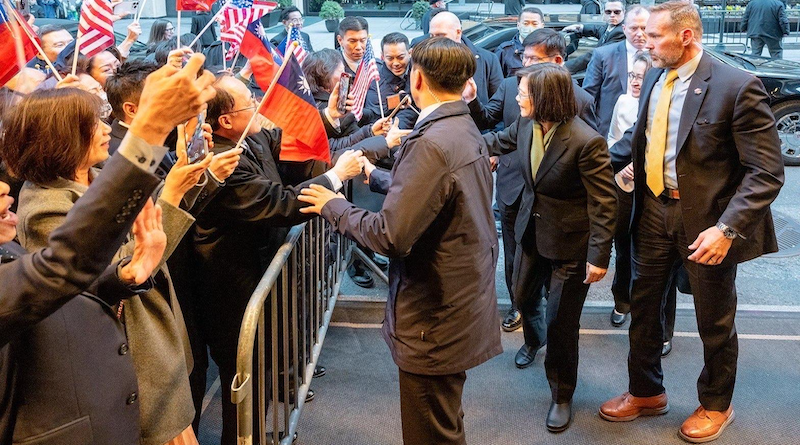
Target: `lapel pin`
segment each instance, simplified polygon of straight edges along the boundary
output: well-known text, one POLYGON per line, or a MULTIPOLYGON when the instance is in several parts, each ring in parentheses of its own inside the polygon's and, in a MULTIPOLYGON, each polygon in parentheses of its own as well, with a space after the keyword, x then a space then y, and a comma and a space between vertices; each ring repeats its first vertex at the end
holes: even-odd
POLYGON ((700 95, 702 92, 703 91, 699 88, 697 88, 694 90, 694 94, 696 95, 700 95))

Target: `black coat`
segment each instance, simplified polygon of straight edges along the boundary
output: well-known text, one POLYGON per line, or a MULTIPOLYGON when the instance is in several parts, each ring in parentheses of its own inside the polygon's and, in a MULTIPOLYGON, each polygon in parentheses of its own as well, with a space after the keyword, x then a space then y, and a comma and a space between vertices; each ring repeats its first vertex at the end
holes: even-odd
MULTIPOLYGON (((409 65, 404 75, 400 77, 396 76, 385 64, 383 61, 378 61, 378 69, 380 77, 380 103, 382 101, 384 116, 388 116, 393 111, 388 106, 387 98, 400 92, 403 91, 410 96, 410 82, 409 75, 411 66, 409 65)), ((405 129, 412 129, 416 121, 417 113, 410 108, 406 108, 397 112, 396 117, 399 121, 400 128, 405 129)), ((371 113, 377 116, 381 116, 381 108, 377 91, 372 89, 367 92, 365 107, 369 109, 371 113)), ((411 104, 416 108, 412 98, 411 104)))
POLYGON ((784 2, 780 0, 751 0, 747 5, 746 9, 741 22, 741 28, 742 32, 746 32, 748 37, 764 37, 774 39, 779 39, 790 34, 789 23, 786 13, 786 6, 784 2))
POLYGON ((334 229, 376 252, 390 257, 389 291, 383 335, 399 368, 407 372, 425 375, 443 375, 457 373, 478 365, 502 352, 495 286, 495 268, 499 249, 491 206, 492 180, 486 147, 462 100, 443 104, 419 122, 399 151, 392 173, 392 182, 381 211, 376 213, 361 209, 342 199, 330 200, 322 210, 322 215, 332 223, 334 229))
POLYGON ((607 45, 595 50, 585 74, 583 86, 587 93, 594 97, 596 111, 599 123, 598 130, 601 135, 607 137, 613 115, 614 108, 619 97, 627 91, 628 83, 628 67, 626 41, 607 45))
MULTIPOLYGON (((287 33, 284 28, 280 33, 276 34, 271 40, 270 38, 270 43, 276 47, 287 37, 287 33)), ((314 51, 311 42, 309 35, 301 30, 300 34, 306 44, 310 53, 314 51)))
MULTIPOLYGON (((16 424, 13 434, 16 442, 39 435, 38 444, 78 443, 115 444, 139 444, 139 413, 137 400, 131 397, 137 390, 137 382, 130 355, 121 354, 121 346, 126 343, 124 331, 113 313, 109 313, 107 303, 93 297, 77 296, 104 272, 108 279, 116 275, 108 266, 128 233, 136 216, 160 181, 118 154, 105 164, 109 174, 99 176, 85 194, 70 211, 64 224, 53 232, 47 248, 0 266, 0 355, 19 370, 16 381, 5 366, 0 401, 0 426, 16 424), (7 403, 13 399, 12 409, 7 403)), ((120 294, 101 283, 97 293, 120 298, 120 294)), ((9 432, 0 431, 0 441, 9 432)))
MULTIPOLYGON (((704 54, 690 82, 683 108, 677 138, 678 152, 676 166, 683 223, 687 239, 691 242, 702 232, 720 221, 744 236, 735 238, 723 264, 743 262, 778 249, 770 207, 784 182, 784 171, 780 148, 781 144, 765 90, 759 79, 750 74, 719 62, 708 54, 704 54)), ((631 133, 631 143, 635 182, 632 231, 636 230, 647 188, 644 158, 646 143, 647 110, 653 87, 663 73, 664 69, 652 69, 647 74, 641 90, 639 118, 631 133)))
POLYGON ((536 249, 543 257, 553 260, 586 261, 598 267, 607 268, 609 263, 616 216, 616 192, 610 160, 605 141, 597 132, 579 118, 559 124, 546 151, 534 180, 530 163, 533 121, 527 118, 521 118, 500 133, 488 133, 483 136, 493 152, 507 152, 518 149, 524 160, 524 188, 520 208, 515 227, 515 237, 518 244, 535 243, 536 249))
MULTIPOLYGON (((486 106, 482 106, 479 101, 474 100, 469 103, 470 112, 480 130, 489 130, 495 127, 501 121, 507 129, 520 117, 520 110, 516 100, 518 80, 515 76, 504 79, 500 88, 486 106)), ((519 198, 523 189, 524 181, 522 177, 524 170, 522 166, 526 160, 521 158, 518 151, 500 156, 497 172, 496 187, 496 199, 510 206, 519 198)), ((573 87, 578 110, 578 116, 595 130, 597 125, 595 115, 593 98, 573 80, 573 87)))
MULTIPOLYGON (((197 36, 212 19, 212 15, 209 13, 196 12, 191 20, 191 27, 190 32, 197 36)), ((203 49, 211 45, 218 40, 214 25, 212 25, 200 36, 199 41, 203 49)))

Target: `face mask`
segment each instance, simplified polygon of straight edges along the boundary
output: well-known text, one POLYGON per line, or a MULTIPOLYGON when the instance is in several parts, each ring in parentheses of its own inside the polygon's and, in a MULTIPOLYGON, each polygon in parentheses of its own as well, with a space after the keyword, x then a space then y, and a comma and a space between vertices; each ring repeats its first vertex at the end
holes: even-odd
POLYGON ((520 39, 523 40, 536 29, 532 26, 519 26, 518 24, 518 30, 520 35, 520 39))

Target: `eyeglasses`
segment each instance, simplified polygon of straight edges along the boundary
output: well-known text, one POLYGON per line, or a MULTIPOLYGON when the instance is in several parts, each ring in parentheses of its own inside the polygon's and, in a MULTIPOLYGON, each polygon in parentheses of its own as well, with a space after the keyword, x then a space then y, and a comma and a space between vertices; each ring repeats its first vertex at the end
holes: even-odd
POLYGON ((522 92, 522 91, 518 89, 517 96, 523 99, 527 99, 531 96, 528 94, 526 94, 522 92))
POLYGON ((250 106, 225 113, 223 114, 232 114, 243 111, 252 110, 256 109, 258 105, 258 103, 255 97, 251 97, 250 100, 250 106))
POLYGON ((523 64, 535 64, 552 61, 552 59, 554 59, 556 55, 549 55, 545 57, 541 58, 537 56, 525 56, 523 53, 522 61, 523 59, 523 64))
POLYGON ((623 11, 621 10, 606 10, 603 12, 607 15, 621 15, 623 11))
POLYGON ((629 80, 634 80, 643 81, 644 75, 639 75, 635 73, 631 72, 627 74, 629 75, 628 76, 629 80))
POLYGON ((303 24, 304 20, 303 18, 296 18, 294 19, 290 19, 286 20, 286 23, 295 25, 302 24, 303 24))

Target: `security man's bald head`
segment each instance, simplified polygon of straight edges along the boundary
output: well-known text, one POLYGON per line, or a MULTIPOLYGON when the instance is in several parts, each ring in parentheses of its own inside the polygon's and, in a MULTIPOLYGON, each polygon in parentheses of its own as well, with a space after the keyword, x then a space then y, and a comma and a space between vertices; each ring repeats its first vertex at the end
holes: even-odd
POLYGON ((431 20, 429 34, 433 37, 439 36, 448 38, 456 42, 461 43, 461 36, 462 32, 461 23, 458 17, 451 12, 444 11, 435 15, 431 20))

